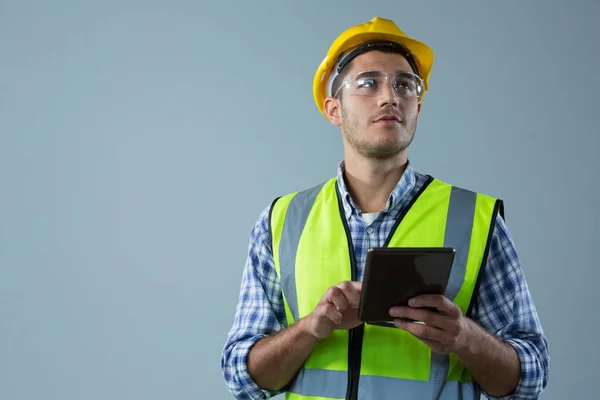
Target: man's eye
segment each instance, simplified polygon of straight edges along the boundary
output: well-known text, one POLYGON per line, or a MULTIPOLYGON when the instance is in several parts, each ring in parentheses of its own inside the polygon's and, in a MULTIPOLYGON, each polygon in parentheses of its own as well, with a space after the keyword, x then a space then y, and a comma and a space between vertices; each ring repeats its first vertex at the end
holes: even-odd
POLYGON ((414 82, 408 81, 406 80, 396 81, 396 88, 401 88, 405 89, 412 90, 416 87, 415 86, 414 82))
POLYGON ((358 82, 358 87, 365 88, 371 88, 376 86, 376 84, 374 80, 372 79, 363 79, 358 82))

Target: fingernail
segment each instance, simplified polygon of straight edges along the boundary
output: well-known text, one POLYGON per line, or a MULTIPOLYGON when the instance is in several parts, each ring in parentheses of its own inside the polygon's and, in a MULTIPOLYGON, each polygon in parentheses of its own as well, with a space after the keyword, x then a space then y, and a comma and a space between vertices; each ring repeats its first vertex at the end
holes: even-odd
POLYGON ((416 299, 415 298, 411 298, 409 301, 409 305, 414 306, 416 302, 416 299))

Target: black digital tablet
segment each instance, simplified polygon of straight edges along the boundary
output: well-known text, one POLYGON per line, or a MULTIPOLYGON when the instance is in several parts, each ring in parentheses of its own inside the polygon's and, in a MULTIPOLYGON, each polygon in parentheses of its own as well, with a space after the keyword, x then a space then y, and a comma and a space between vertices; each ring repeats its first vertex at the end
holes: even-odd
POLYGON ((455 249, 447 247, 427 248, 396 248, 384 247, 382 248, 371 248, 367 251, 364 279, 363 279, 359 309, 359 319, 364 322, 377 325, 392 326, 393 317, 389 315, 390 307, 407 305, 409 299, 422 294, 445 294, 446 289, 455 254, 455 249))

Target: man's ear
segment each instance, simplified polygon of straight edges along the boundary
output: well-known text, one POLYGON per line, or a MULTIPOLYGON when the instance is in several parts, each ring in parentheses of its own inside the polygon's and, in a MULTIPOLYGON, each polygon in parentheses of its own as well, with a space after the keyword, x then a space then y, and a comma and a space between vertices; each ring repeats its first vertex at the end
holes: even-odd
POLYGON ((324 104, 324 112, 333 125, 339 126, 342 124, 341 115, 341 105, 339 100, 331 97, 326 97, 324 104))

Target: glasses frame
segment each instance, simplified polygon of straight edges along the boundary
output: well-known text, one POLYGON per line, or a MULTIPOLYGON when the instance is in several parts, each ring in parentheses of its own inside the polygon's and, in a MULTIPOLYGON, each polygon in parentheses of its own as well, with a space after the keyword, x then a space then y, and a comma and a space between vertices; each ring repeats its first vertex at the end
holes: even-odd
MULTIPOLYGON (((392 73, 389 73, 376 70, 365 70, 354 74, 344 79, 333 96, 334 98, 338 98, 339 94, 344 90, 348 90, 350 86, 358 80, 372 78, 376 75, 383 75, 385 78, 384 85, 387 84, 392 85, 390 78, 400 75, 407 75, 413 77, 417 83, 417 87, 422 89, 417 90, 417 94, 407 96, 398 92, 398 90, 392 86, 393 91, 398 97, 411 99, 416 98, 420 100, 425 90, 425 85, 423 79, 418 75, 412 72, 406 71, 400 71, 392 73)), ((382 89, 378 87, 374 94, 370 96, 366 94, 363 95, 350 93, 350 95, 364 96, 369 97, 377 96, 382 89)))

